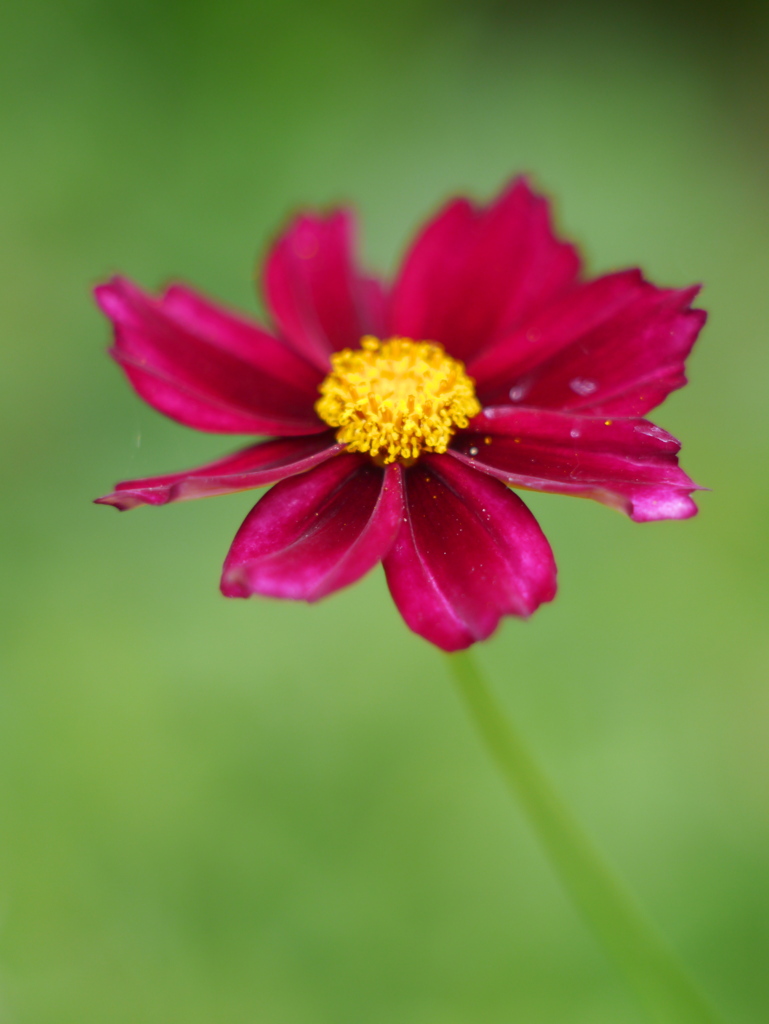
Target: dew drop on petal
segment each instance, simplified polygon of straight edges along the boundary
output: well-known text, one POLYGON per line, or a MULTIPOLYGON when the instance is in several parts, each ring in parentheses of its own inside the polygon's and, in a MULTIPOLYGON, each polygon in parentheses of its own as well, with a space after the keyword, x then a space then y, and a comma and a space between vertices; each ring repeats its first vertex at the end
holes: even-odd
POLYGON ((580 432, 579 428, 576 427, 571 429, 570 434, 571 438, 577 438, 580 436, 580 432))
POLYGON ((674 439, 669 436, 667 432, 652 424, 644 423, 636 424, 634 428, 636 432, 646 435, 661 441, 670 442, 675 443, 674 439))
POLYGON ((516 384, 510 389, 509 394, 510 400, 513 402, 520 402, 524 397, 528 387, 524 384, 516 384))
POLYGON ((584 397, 589 395, 596 391, 598 387, 597 382, 583 377, 575 377, 569 383, 569 387, 577 394, 584 397))

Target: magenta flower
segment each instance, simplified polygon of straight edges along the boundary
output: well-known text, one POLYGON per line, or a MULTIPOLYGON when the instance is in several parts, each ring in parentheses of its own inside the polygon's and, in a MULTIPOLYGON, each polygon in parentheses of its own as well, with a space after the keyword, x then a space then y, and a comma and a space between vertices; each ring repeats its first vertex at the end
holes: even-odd
POLYGON ((418 234, 392 287, 362 273, 354 261, 354 216, 347 210, 299 216, 274 246, 267 260, 263 288, 275 324, 271 331, 177 284, 155 299, 122 277, 96 288, 97 302, 115 326, 113 355, 142 399, 178 422, 202 431, 272 436, 211 464, 181 473, 124 482, 98 502, 128 509, 276 484, 247 515, 225 559, 221 588, 227 597, 261 595, 314 601, 354 582, 382 560, 393 599, 410 629, 447 651, 458 650, 491 635, 503 615, 527 616, 556 592, 556 567, 550 546, 531 512, 509 486, 592 498, 625 512, 635 521, 688 518, 697 511, 689 494, 698 487, 677 465, 678 440, 641 417, 686 381, 683 364, 706 317, 690 305, 699 288, 660 289, 631 269, 584 281, 576 248, 554 236, 547 202, 519 178, 486 208, 456 198, 418 234))

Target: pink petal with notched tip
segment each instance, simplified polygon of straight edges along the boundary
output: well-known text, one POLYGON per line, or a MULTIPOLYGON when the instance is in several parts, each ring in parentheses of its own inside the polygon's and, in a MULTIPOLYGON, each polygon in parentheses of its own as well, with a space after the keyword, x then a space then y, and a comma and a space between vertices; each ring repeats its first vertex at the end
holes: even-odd
POLYGON ((142 505, 161 505, 171 502, 194 499, 260 487, 304 472, 342 452, 345 446, 334 442, 333 433, 299 438, 284 438, 263 442, 201 467, 188 471, 119 483, 110 495, 96 499, 96 503, 111 505, 122 511, 142 505))
POLYGON ((388 333, 441 343, 452 356, 467 361, 493 343, 497 337, 536 315, 544 307, 557 299, 574 284, 581 263, 574 247, 557 239, 553 233, 547 200, 531 191, 524 179, 517 179, 488 207, 476 207, 463 198, 448 204, 423 230, 407 255, 393 290, 391 321, 388 333))
POLYGON ((227 346, 214 343, 208 335, 192 329, 126 279, 116 278, 96 289, 96 298, 101 308, 112 321, 115 331, 115 345, 111 352, 141 397, 158 410, 183 424, 204 431, 228 433, 272 434, 286 436, 319 433, 327 429, 314 412, 313 399, 309 392, 271 374, 269 353, 261 362, 258 350, 250 360, 234 353, 227 346))
POLYGON ((491 635, 503 615, 528 616, 543 602, 555 597, 556 569, 552 551, 536 520, 518 496, 496 481, 445 456, 423 456, 416 465, 405 471, 406 519, 384 564, 391 595, 410 629, 447 651, 459 650, 491 635))
POLYGON ((679 442, 668 433, 642 419, 607 419, 526 408, 508 407, 490 407, 472 421, 472 428, 456 436, 450 451, 462 463, 489 474, 513 486, 592 498, 626 513, 635 521, 688 518, 697 513, 697 507, 689 496, 690 492, 701 489, 678 467, 679 442))
POLYGON ((309 214, 300 214, 274 245, 265 265, 264 284, 267 302, 279 327, 292 346, 323 373, 328 373, 330 353, 346 348, 358 348, 363 334, 381 335, 383 331, 384 293, 381 284, 356 270, 354 246, 354 216, 349 210, 338 210, 326 217, 309 214))
POLYGON ((225 561, 221 589, 227 597, 247 597, 252 594, 315 601, 359 579, 383 558, 392 544, 403 516, 403 498, 400 467, 396 464, 382 471, 366 456, 343 454, 301 476, 280 482, 261 499, 241 526, 225 561))
POLYGON ((658 405, 670 392, 686 383, 683 365, 707 317, 703 311, 690 308, 698 287, 679 290, 656 288, 636 270, 610 275, 580 286, 530 324, 494 346, 467 368, 478 383, 478 393, 485 406, 519 401, 529 405, 598 415, 639 416, 658 405))

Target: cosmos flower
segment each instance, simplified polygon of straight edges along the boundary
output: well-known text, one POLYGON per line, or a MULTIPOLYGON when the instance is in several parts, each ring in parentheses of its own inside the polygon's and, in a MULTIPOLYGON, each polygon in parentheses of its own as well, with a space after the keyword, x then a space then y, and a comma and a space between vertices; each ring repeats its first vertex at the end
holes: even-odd
POLYGON ((642 417, 685 383, 684 364, 706 315, 690 306, 699 288, 658 289, 633 268, 586 281, 576 248, 554 235, 547 201, 518 178, 485 208, 462 198, 451 201, 420 231, 391 286, 360 271, 354 253, 354 218, 348 210, 298 216, 270 251, 264 272, 265 301, 273 319, 270 330, 177 284, 155 299, 122 277, 96 288, 97 301, 114 326, 113 356, 143 400, 178 422, 202 431, 269 437, 209 465, 183 472, 124 482, 98 501, 123 510, 273 485, 246 517, 225 559, 221 588, 226 597, 260 595, 314 601, 355 582, 382 560, 391 594, 409 628, 445 650, 458 650, 491 635, 503 615, 528 616, 556 592, 556 566, 548 540, 513 487, 593 498, 642 521, 688 518, 697 511, 689 493, 698 488, 677 465, 678 440, 642 417))

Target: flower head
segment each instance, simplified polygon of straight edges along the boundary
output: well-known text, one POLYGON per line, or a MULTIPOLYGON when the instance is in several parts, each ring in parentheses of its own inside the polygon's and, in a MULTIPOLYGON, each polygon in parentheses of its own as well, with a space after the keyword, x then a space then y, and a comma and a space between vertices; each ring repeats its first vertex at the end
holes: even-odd
POLYGON ((547 202, 519 178, 486 208, 460 198, 449 203, 417 236, 392 287, 361 273, 355 262, 351 213, 299 216, 272 248, 263 274, 271 331, 177 284, 155 299, 122 277, 96 288, 97 301, 115 327, 113 355, 142 399, 178 422, 205 431, 270 437, 208 465, 180 473, 124 482, 98 502, 126 509, 276 484, 247 515, 226 557, 221 587, 226 596, 266 595, 314 601, 355 581, 382 560, 393 599, 411 629, 446 650, 457 650, 489 636, 503 615, 527 616, 556 593, 556 569, 549 543, 514 487, 589 497, 619 509, 636 521, 689 517, 697 511, 689 494, 698 488, 677 465, 677 440, 642 417, 685 381, 684 363, 706 316, 690 306, 698 289, 658 289, 634 269, 584 281, 576 248, 554 236, 547 202))

